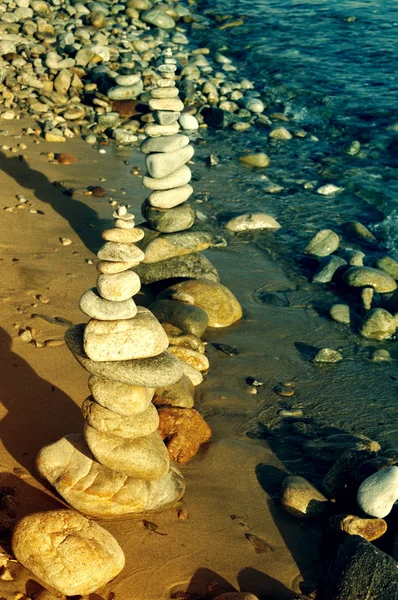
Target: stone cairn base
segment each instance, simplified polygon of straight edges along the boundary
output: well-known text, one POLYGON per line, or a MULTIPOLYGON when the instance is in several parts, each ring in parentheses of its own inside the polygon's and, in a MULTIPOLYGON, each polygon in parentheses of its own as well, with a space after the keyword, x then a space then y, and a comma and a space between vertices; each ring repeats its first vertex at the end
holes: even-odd
POLYGON ((161 509, 175 502, 184 494, 183 479, 177 468, 171 464, 166 447, 158 430, 159 415, 152 401, 156 388, 168 386, 180 380, 182 375, 181 362, 166 350, 169 344, 167 336, 157 319, 148 309, 136 306, 132 297, 140 291, 140 278, 133 270, 145 256, 135 243, 143 237, 143 231, 134 226, 134 217, 122 206, 114 212, 114 228, 102 232, 105 243, 99 251, 97 287, 86 291, 80 299, 80 309, 91 318, 87 324, 74 325, 66 333, 67 345, 80 364, 90 373, 89 386, 91 394, 83 403, 82 411, 86 421, 84 434, 71 434, 43 448, 36 459, 39 473, 51 483, 67 503, 82 513, 99 518, 112 518, 128 514, 161 509))

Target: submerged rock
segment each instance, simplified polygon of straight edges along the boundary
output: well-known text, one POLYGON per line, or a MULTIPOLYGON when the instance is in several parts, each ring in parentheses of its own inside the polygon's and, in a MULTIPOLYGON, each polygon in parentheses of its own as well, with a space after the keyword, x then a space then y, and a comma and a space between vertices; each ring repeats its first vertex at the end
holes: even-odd
POLYGON ((313 362, 318 363, 316 362, 325 363, 335 363, 343 360, 341 353, 335 350, 328 348, 323 348, 317 353, 313 359, 313 362))
POLYGON ((339 268, 347 264, 343 258, 336 256, 330 256, 321 261, 319 270, 313 278, 312 283, 328 283, 332 280, 335 273, 339 268))
POLYGON ((282 226, 271 216, 263 213, 248 213, 233 218, 225 224, 225 228, 231 231, 238 232, 265 229, 278 229, 282 226))
POLYGON ((397 287, 396 281, 389 275, 385 272, 381 270, 368 267, 351 267, 344 275, 344 280, 347 285, 354 287, 373 287, 378 293, 386 293, 394 291, 397 287))

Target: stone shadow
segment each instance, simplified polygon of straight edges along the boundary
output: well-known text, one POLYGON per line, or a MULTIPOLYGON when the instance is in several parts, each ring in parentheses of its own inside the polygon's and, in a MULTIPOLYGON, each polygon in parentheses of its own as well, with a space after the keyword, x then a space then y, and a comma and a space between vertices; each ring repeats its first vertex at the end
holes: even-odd
POLYGON ((68 189, 61 184, 52 183, 44 174, 30 167, 27 161, 17 156, 7 156, 0 151, 0 169, 13 179, 22 187, 33 192, 35 197, 42 202, 48 204, 63 218, 68 222, 71 227, 90 251, 96 253, 102 243, 98 232, 106 228, 110 223, 98 217, 97 212, 82 202, 72 196, 68 189))
POLYGON ((81 431, 83 426, 83 418, 78 407, 68 396, 49 382, 41 378, 37 374, 27 362, 11 350, 11 338, 5 330, 0 327, 0 362, 2 366, 0 373, 0 402, 7 411, 0 424, 1 437, 4 447, 16 461, 36 477, 35 462, 37 454, 41 447, 58 439, 68 433, 75 431, 81 431))

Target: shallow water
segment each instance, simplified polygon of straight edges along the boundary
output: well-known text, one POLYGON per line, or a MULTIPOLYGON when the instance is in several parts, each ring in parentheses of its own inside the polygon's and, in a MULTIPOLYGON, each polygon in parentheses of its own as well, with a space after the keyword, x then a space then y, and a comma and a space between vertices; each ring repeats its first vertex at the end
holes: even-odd
POLYGON ((265 144, 265 136, 250 130, 245 134, 248 145, 261 145, 272 157, 272 179, 286 188, 277 197, 284 199, 293 194, 296 203, 307 206, 305 223, 316 226, 327 220, 338 224, 352 217, 355 210, 365 223, 374 224, 375 229, 385 238, 387 247, 394 252, 398 234, 398 185, 396 169, 398 155, 396 103, 398 84, 394 59, 398 49, 398 4, 392 0, 342 1, 338 0, 305 1, 269 0, 219 0, 214 4, 204 0, 200 4, 201 13, 212 18, 228 15, 243 18, 243 25, 223 30, 213 26, 211 40, 205 30, 195 33, 199 43, 221 49, 239 68, 238 73, 254 80, 268 106, 267 113, 282 112, 290 119, 289 129, 303 129, 319 139, 316 143, 309 138, 297 139, 288 144, 265 144), (338 196, 329 200, 319 196, 312 190, 304 190, 301 180, 313 182, 316 188, 325 183, 333 183, 344 188, 338 196), (346 150, 354 140, 361 143, 360 154, 351 157, 346 150))

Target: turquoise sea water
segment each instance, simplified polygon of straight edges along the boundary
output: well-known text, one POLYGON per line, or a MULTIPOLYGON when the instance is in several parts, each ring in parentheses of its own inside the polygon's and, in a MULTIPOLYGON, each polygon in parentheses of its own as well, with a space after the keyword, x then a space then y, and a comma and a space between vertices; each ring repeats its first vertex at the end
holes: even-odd
MULTIPOLYGON (((283 112, 296 128, 303 128, 319 138, 318 144, 295 146, 293 153, 285 149, 286 166, 291 171, 294 157, 296 176, 305 174, 319 183, 333 183, 345 189, 333 205, 341 211, 340 220, 353 217, 349 210, 359 201, 366 204, 369 209, 363 216, 364 222, 375 227, 384 238, 387 248, 396 255, 395 245, 398 240, 398 79, 398 3, 393 0, 218 0, 214 3, 204 0, 200 4, 201 13, 210 17, 230 15, 232 19, 243 18, 243 26, 223 30, 213 27, 211 37, 204 31, 197 33, 198 41, 220 49, 233 60, 240 73, 252 79, 268 104, 268 111, 283 112), (356 156, 347 155, 347 149, 354 140, 361 143, 361 152, 356 156)), ((311 198, 311 213, 318 213, 320 227, 328 214, 324 199, 317 202, 311 198)))

